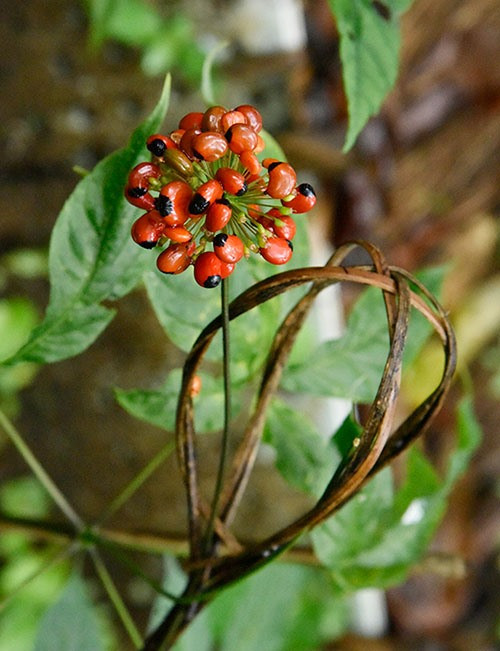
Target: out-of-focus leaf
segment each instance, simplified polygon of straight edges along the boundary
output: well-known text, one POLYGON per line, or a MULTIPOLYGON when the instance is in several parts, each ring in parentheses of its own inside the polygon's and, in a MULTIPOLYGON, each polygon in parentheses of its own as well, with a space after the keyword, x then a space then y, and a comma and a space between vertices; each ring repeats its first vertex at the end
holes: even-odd
MULTIPOLYGON (((117 389, 115 393, 119 404, 134 417, 162 428, 168 431, 173 431, 175 427, 177 401, 181 383, 181 370, 177 369, 169 374, 163 387, 157 390, 127 390, 117 389)), ((223 383, 222 378, 217 378, 205 373, 200 373, 202 387, 200 395, 194 398, 195 418, 196 429, 200 432, 211 432, 220 430, 223 426, 224 400, 223 383)), ((232 413, 234 417, 240 409, 239 392, 233 387, 232 396, 232 413)))
MULTIPOLYGON (((338 339, 327 341, 319 345, 306 360, 289 366, 284 372, 282 386, 289 391, 331 397, 347 398, 355 402, 371 402, 376 393, 389 348, 389 340, 384 305, 380 291, 370 288, 364 291, 356 303, 349 317, 344 335, 338 339)), ((412 364, 431 332, 431 327, 425 319, 413 309, 411 315, 404 360, 406 365, 412 364)), ((421 272, 418 276, 434 294, 438 294, 445 271, 444 267, 421 272)))
MULTIPOLYGON (((247 651, 314 651, 325 641, 337 637, 343 633, 348 623, 348 609, 346 601, 336 593, 329 575, 320 568, 284 563, 273 563, 219 594, 203 611, 181 637, 174 647, 174 651, 209 651, 215 647, 220 651, 233 651, 238 648, 247 651)), ((185 584, 185 577, 175 559, 166 557, 164 588, 179 595, 185 584)), ((153 630, 171 607, 166 600, 158 597, 148 629, 153 630)))
POLYGON ((85 0, 90 21, 90 36, 92 45, 97 47, 107 39, 114 39, 125 44, 139 46, 144 44, 161 28, 162 18, 152 6, 141 0, 85 0))
POLYGON ((292 485, 306 492, 316 495, 324 488, 332 471, 335 459, 333 452, 317 431, 310 419, 305 416, 302 412, 277 399, 270 406, 264 432, 264 441, 274 447, 277 453, 276 466, 285 479, 292 485))
POLYGON ((99 651, 105 648, 102 639, 100 629, 100 623, 93 605, 87 593, 86 586, 78 574, 74 573, 70 578, 58 601, 48 609, 42 619, 35 642, 34 651, 99 651))
MULTIPOLYGON (((0 300, 0 360, 7 358, 22 346, 28 339, 32 330, 38 321, 38 316, 34 306, 30 301, 22 298, 11 298, 0 300)), ((37 371, 37 366, 29 361, 15 366, 0 366, 0 403, 3 409, 10 413, 15 413, 18 405, 17 393, 31 382, 37 371)))
POLYGON ((330 580, 326 574, 317 568, 283 563, 273 563, 222 593, 208 609, 208 616, 213 628, 214 636, 220 651, 232 651, 239 648, 248 651, 312 651, 320 647, 321 643, 342 633, 347 623, 347 606, 341 598, 336 597, 330 580))
POLYGON ((136 246, 130 238, 130 227, 139 211, 126 202, 123 191, 129 171, 145 154, 145 142, 148 135, 158 130, 168 106, 170 83, 167 78, 160 100, 148 118, 134 131, 128 147, 112 154, 102 161, 78 184, 61 211, 52 234, 49 259, 51 289, 50 300, 44 320, 32 333, 31 338, 9 362, 25 361, 52 362, 73 356, 83 351, 97 338, 113 317, 114 311, 101 305, 102 301, 115 299, 129 292, 139 281, 143 272, 151 263, 151 253, 136 246))
POLYGON ((369 118, 377 112, 386 96, 393 86, 397 76, 399 57, 400 33, 399 16, 412 3, 408 0, 385 0, 381 2, 371 2, 367 0, 328 0, 336 19, 340 38, 340 53, 342 64, 344 86, 348 102, 349 122, 343 151, 349 150, 369 118))
MULTIPOLYGON (((205 609, 196 618, 183 634, 173 647, 174 651, 212 651, 214 641, 207 619, 207 610, 205 609)), ((175 558, 169 555, 163 555, 163 569, 164 575, 163 584, 163 588, 170 593, 180 595, 182 592, 186 582, 186 576, 175 558)), ((158 595, 154 602, 148 625, 148 631, 150 632, 156 628, 173 605, 166 599, 162 595, 158 595)))

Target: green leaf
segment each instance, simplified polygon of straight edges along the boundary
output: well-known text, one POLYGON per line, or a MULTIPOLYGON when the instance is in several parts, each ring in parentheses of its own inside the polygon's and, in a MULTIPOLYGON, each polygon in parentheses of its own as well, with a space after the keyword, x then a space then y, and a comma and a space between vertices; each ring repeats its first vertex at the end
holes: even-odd
POLYGON ((330 7, 335 15, 340 36, 340 54, 342 62, 344 86, 348 103, 349 122, 343 151, 348 151, 353 145, 358 135, 370 117, 378 112, 384 99, 393 86, 397 77, 400 41, 399 15, 410 5, 409 0, 385 0, 377 3, 366 0, 329 0, 330 7))
MULTIPOLYGON (((183 634, 177 643, 173 646, 174 651, 212 651, 214 640, 207 619, 207 609, 205 609, 194 620, 183 634)), ((186 576, 175 558, 167 554, 163 556, 163 565, 164 579, 162 583, 165 590, 171 593, 180 595, 182 592, 186 583, 186 576)), ((148 625, 148 632, 153 631, 160 623, 172 606, 169 601, 159 594, 154 601, 148 625)))
MULTIPOLYGON (((291 365, 285 369, 281 385, 288 391, 331 397, 347 398, 355 402, 371 402, 376 393, 389 349, 389 342, 384 303, 380 292, 372 287, 364 291, 356 303, 348 319, 345 333, 342 337, 322 343, 311 353, 307 359, 291 365)), ((412 310, 404 359, 406 365, 412 364, 431 332, 431 327, 423 316, 412 310)), ((433 293, 439 293, 446 268, 442 267, 417 274, 433 293)))
POLYGON ((347 592, 364 587, 386 587, 402 581, 416 562, 422 557, 445 511, 449 493, 458 477, 464 470, 480 440, 479 427, 473 413, 470 398, 465 398, 459 405, 457 415, 457 446, 451 453, 445 477, 440 478, 425 456, 415 447, 411 448, 408 454, 405 480, 397 492, 393 493, 390 469, 386 469, 377 475, 333 517, 312 532, 312 536, 315 549, 319 559, 329 568, 337 585, 347 592))
POLYGON ((114 312, 99 303, 118 298, 130 291, 139 281, 143 272, 151 263, 149 252, 135 246, 130 237, 130 226, 138 214, 136 209, 125 201, 123 191, 129 171, 144 156, 146 136, 158 130, 166 112, 169 98, 170 81, 167 77, 160 100, 150 115, 133 133, 128 147, 112 154, 102 161, 79 183, 65 204, 53 230, 50 247, 49 264, 51 291, 49 304, 44 320, 33 332, 30 339, 9 362, 25 361, 52 362, 68 358, 85 350, 101 333, 113 317, 114 312))
POLYGON ((91 601, 87 593, 86 586, 78 574, 74 573, 71 577, 57 602, 47 610, 41 621, 33 651, 98 651, 105 648, 100 633, 100 623, 91 601))
MULTIPOLYGON (((168 431, 174 431, 178 394, 181 384, 181 372, 178 368, 169 374, 164 385, 159 390, 126 390, 116 389, 115 394, 120 405, 129 413, 139 419, 162 428, 168 431)), ((195 424, 198 432, 211 432, 220 430, 223 425, 223 418, 224 396, 222 378, 217 379, 205 373, 200 373, 202 387, 200 395, 194 398, 195 418, 195 424)), ((239 392, 233 388, 232 395, 232 411, 233 417, 237 414, 241 406, 239 392)))
POLYGON ((308 493, 315 495, 321 494, 332 472, 335 460, 333 452, 322 438, 310 420, 300 411, 275 398, 270 407, 264 431, 264 441, 274 447, 277 453, 276 466, 285 479, 292 485, 308 493))
POLYGON ((456 451, 452 454, 450 458, 447 472, 446 483, 448 490, 452 487, 453 483, 464 473, 469 463, 472 456, 479 446, 482 438, 482 432, 481 427, 476 417, 471 396, 467 396, 462 399, 457 408, 457 423, 458 445, 456 451))
MULTIPOLYGON (((348 622, 348 606, 343 598, 335 594, 331 580, 321 568, 279 563, 268 565, 249 577, 224 591, 211 602, 189 627, 174 646, 174 651, 209 651, 215 647, 220 651, 233 651, 238 648, 247 651, 312 651, 320 647, 321 643, 339 636, 344 632, 348 622)), ((171 557, 165 557, 165 589, 180 595, 185 584, 185 576, 176 560, 171 557)), ((165 599, 157 597, 148 629, 151 630, 158 625, 170 607, 165 599)))
MULTIPOLYGON (((22 346, 29 337, 38 320, 38 316, 34 305, 28 300, 21 298, 0 299, 0 360, 7 358, 22 346)), ((31 382, 36 373, 38 367, 31 363, 23 363, 14 367, 0 366, 0 401, 3 409, 10 414, 16 412, 18 406, 17 393, 31 382)))
POLYGON ((321 643, 343 633, 347 623, 347 605, 342 599, 335 596, 331 582, 326 574, 317 568, 278 562, 268 565, 251 576, 220 594, 208 609, 208 615, 219 651, 232 651, 239 648, 248 651, 311 651, 319 648, 321 643))
POLYGON ((106 39, 114 39, 128 45, 139 46, 147 44, 148 39, 152 38, 161 26, 163 21, 161 16, 153 7, 141 0, 86 0, 87 9, 90 21, 90 39, 93 47, 99 47, 106 39))
POLYGON ((345 458, 352 449, 354 439, 358 437, 362 431, 361 426, 352 419, 352 417, 348 416, 335 433, 333 438, 333 442, 340 455, 341 458, 345 458))

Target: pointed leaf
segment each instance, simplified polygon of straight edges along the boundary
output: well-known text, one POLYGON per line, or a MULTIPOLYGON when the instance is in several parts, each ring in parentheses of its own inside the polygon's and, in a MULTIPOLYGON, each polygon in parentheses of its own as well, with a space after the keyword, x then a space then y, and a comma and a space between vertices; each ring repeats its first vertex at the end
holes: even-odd
POLYGON ((139 281, 144 270, 152 262, 148 252, 135 245, 130 238, 130 226, 140 213, 124 199, 123 191, 128 172, 145 154, 146 136, 159 129, 168 105, 170 83, 167 77, 160 100, 151 114, 134 132, 127 147, 110 155, 97 165, 77 186, 65 204, 53 230, 50 247, 49 266, 51 289, 50 299, 44 321, 34 330, 30 339, 10 361, 15 362, 26 360, 42 362, 52 362, 68 358, 81 352, 93 342, 113 317, 113 312, 100 304, 103 300, 115 299, 129 292, 139 281))
POLYGON ((312 536, 316 552, 321 561, 329 568, 336 583, 343 589, 348 591, 364 587, 386 587, 402 581, 416 562, 422 557, 444 513, 449 493, 459 475, 463 472, 480 439, 480 431, 471 407, 470 399, 466 398, 458 405, 458 430, 457 446, 450 455, 446 477, 440 478, 426 457, 414 446, 408 453, 406 479, 394 495, 390 489, 390 470, 386 469, 380 473, 331 519, 313 531, 312 536))
POLYGON ((344 86, 348 102, 349 122, 343 151, 349 150, 369 118, 378 112, 384 99, 393 86, 397 77, 400 41, 399 15, 411 4, 408 0, 385 0, 381 2, 371 2, 367 0, 329 0, 330 7, 335 15, 340 36, 340 53, 342 64, 344 86))
MULTIPOLYGON (((139 419, 162 428, 168 431, 174 431, 178 395, 181 384, 181 372, 179 368, 169 374, 165 383, 159 390, 144 390, 136 389, 128 390, 116 389, 115 394, 120 405, 129 413, 139 419)), ((224 396, 222 378, 217 379, 205 373, 200 373, 202 383, 201 394, 194 398, 195 418, 196 429, 200 432, 211 432, 220 430, 223 425, 223 416, 224 396)), ((241 406, 239 392, 233 388, 232 397, 232 412, 234 418, 237 414, 241 406)))

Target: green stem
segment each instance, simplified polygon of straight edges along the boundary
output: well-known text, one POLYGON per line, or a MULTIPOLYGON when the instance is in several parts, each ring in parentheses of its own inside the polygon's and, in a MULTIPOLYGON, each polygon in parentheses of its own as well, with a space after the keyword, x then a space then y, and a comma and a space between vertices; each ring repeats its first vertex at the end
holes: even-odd
POLYGON ((27 445, 18 431, 0 408, 0 425, 39 481, 45 489, 76 529, 80 531, 84 528, 84 523, 57 486, 50 477, 27 445))
POLYGON ((170 442, 161 449, 149 462, 131 481, 111 503, 104 511, 95 525, 99 526, 117 512, 154 472, 172 452, 175 447, 175 442, 170 442))
POLYGON ((108 571, 101 557, 95 548, 90 548, 89 551, 98 575, 117 613, 136 649, 140 649, 143 644, 142 637, 137 628, 108 571))
POLYGON ((221 283, 221 301, 222 323, 223 355, 224 406, 224 418, 220 457, 215 486, 209 519, 204 540, 204 550, 207 555, 212 545, 213 531, 223 484, 224 474, 228 454, 229 444, 229 426, 231 415, 231 387, 230 364, 230 335, 229 312, 229 283, 228 279, 223 279, 221 283))
POLYGON ((79 541, 67 545, 62 549, 58 549, 55 553, 49 556, 42 565, 23 580, 11 591, 5 597, 0 600, 0 614, 10 601, 14 598, 29 584, 36 579, 47 570, 56 565, 77 551, 81 548, 79 541))

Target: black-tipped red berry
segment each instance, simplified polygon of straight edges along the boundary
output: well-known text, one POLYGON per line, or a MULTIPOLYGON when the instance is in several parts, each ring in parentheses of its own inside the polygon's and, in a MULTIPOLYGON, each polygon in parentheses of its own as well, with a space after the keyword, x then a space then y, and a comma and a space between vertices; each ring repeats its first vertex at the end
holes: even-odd
POLYGON ((173 204, 172 200, 168 197, 162 194, 155 198, 154 203, 155 201, 155 207, 162 217, 165 217, 171 214, 173 210, 173 204))
POLYGON ((218 233, 213 240, 214 251, 218 258, 224 262, 233 264, 238 262, 244 256, 244 245, 241 239, 235 235, 229 235, 225 233, 218 233))
POLYGON ((197 283, 201 286, 207 288, 215 288, 220 284, 222 277, 222 264, 218 257, 210 250, 199 255, 194 264, 194 276, 197 283))

